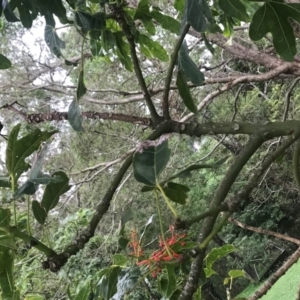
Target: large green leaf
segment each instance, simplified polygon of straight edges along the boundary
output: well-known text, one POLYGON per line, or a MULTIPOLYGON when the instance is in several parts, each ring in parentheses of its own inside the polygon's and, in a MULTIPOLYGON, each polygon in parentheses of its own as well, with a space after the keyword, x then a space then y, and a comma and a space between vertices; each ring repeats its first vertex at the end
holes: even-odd
POLYGON ((47 217, 47 212, 41 205, 38 201, 34 200, 32 202, 32 211, 35 218, 41 225, 44 225, 45 221, 47 217))
POLYGON ((172 17, 161 13, 156 9, 153 9, 151 13, 151 15, 161 26, 163 28, 173 33, 178 34, 180 29, 180 23, 172 17))
POLYGON ((46 24, 44 34, 46 43, 48 46, 51 52, 58 57, 62 56, 61 49, 65 48, 65 42, 59 38, 54 27, 50 25, 46 24))
POLYGON ((186 186, 176 183, 172 182, 168 182, 166 188, 165 186, 164 191, 167 197, 172 201, 179 204, 183 204, 182 205, 186 203, 187 195, 187 191, 188 193, 190 189, 186 186))
POLYGON ((246 9, 243 3, 239 0, 219 0, 219 4, 220 8, 224 11, 224 13, 241 21, 243 21, 248 22, 249 20, 248 13, 247 15, 246 9))
POLYGON ((159 282, 159 289, 160 293, 164 296, 164 299, 170 299, 170 298, 175 291, 176 289, 176 277, 174 269, 175 267, 172 265, 166 265, 165 267, 167 270, 167 276, 162 276, 159 282))
POLYGON ((9 248, 5 247, 0 247, 0 281, 1 299, 19 300, 20 298, 18 294, 15 290, 14 283, 13 269, 14 263, 14 259, 12 251, 9 248))
POLYGON ((107 272, 105 272, 103 276, 101 278, 97 286, 97 289, 102 296, 104 300, 110 300, 116 294, 117 290, 118 277, 122 269, 118 266, 114 266, 110 268, 109 268, 107 272))
POLYGON ((185 4, 185 0, 175 0, 174 3, 174 7, 178 12, 183 13, 184 11, 185 4))
POLYGON ((41 206, 48 212, 56 206, 59 201, 60 196, 67 192, 71 187, 69 184, 69 179, 66 174, 62 171, 58 171, 53 174, 52 177, 58 177, 62 180, 58 182, 52 182, 47 185, 45 189, 41 203, 41 206))
POLYGON ((203 74, 196 65, 190 57, 189 54, 188 48, 186 42, 184 41, 182 45, 178 54, 178 67, 179 71, 183 71, 185 75, 193 84, 197 85, 201 85, 204 81, 204 76, 203 74))
POLYGON ((133 159, 133 164, 134 176, 136 180, 146 185, 151 186, 156 186, 156 183, 160 174, 167 164, 170 157, 170 151, 168 147, 168 140, 162 142, 158 142, 155 144, 147 147, 135 153, 133 159))
POLYGON ((133 66, 131 58, 129 54, 129 46, 123 39, 123 34, 120 32, 114 32, 114 37, 115 35, 117 50, 116 48, 116 53, 119 58, 121 62, 129 72, 133 71, 133 66))
POLYGON ((10 3, 8 3, 8 0, 2 0, 2 8, 4 12, 4 15, 5 17, 8 22, 18 22, 19 20, 15 15, 10 5, 10 3))
POLYGON ((252 40, 256 41, 262 39, 267 33, 271 32, 273 39, 274 46, 278 54, 284 59, 288 61, 293 61, 294 56, 297 52, 296 43, 294 34, 292 26, 289 22, 289 17, 300 23, 300 4, 290 3, 292 4, 287 4, 280 0, 277 1, 268 1, 256 11, 253 17, 252 21, 250 25, 249 35, 252 40))
POLYGON ((145 35, 141 34, 139 36, 139 43, 147 47, 150 53, 151 53, 153 57, 157 58, 162 61, 167 61, 169 60, 169 56, 166 50, 157 42, 151 39, 145 35))
POLYGON ((101 30, 105 28, 105 22, 106 24, 105 18, 105 14, 101 12, 94 14, 93 15, 85 12, 81 11, 78 10, 75 14, 76 22, 82 29, 85 33, 86 32, 93 30, 101 30))
POLYGON ((121 254, 117 253, 116 252, 113 256, 113 264, 116 265, 123 267, 126 266, 127 262, 128 262, 128 258, 125 256, 121 254))
POLYGON ((236 249, 233 245, 229 244, 226 245, 224 245, 221 247, 212 249, 207 255, 205 259, 206 263, 206 268, 204 268, 204 269, 206 276, 206 277, 210 277, 212 275, 217 273, 212 269, 214 263, 218 260, 226 256, 230 253, 235 251, 236 249))
POLYGON ((77 102, 75 98, 71 103, 69 107, 68 114, 68 120, 70 124, 74 130, 79 132, 83 132, 84 130, 82 126, 82 122, 83 120, 78 102, 77 102))
POLYGON ((12 64, 11 63, 9 59, 4 56, 5 55, 0 54, 0 69, 6 69, 10 68, 12 64))
POLYGON ((178 89, 180 95, 185 105, 191 112, 196 113, 197 113, 197 107, 194 102, 194 101, 190 92, 190 90, 186 81, 186 79, 183 73, 183 71, 179 70, 177 76, 176 85, 178 89))
POLYGON ((65 23, 67 19, 66 14, 67 14, 66 9, 63 4, 62 0, 45 0, 41 1, 30 1, 37 7, 41 14, 41 15, 45 15, 49 13, 51 14, 55 14, 60 20, 63 23, 65 23))
POLYGON ((141 20, 145 28, 148 32, 149 34, 154 35, 155 33, 155 28, 152 21, 152 17, 149 8, 149 0, 140 0, 134 16, 134 20, 141 20))
POLYGON ((82 287, 77 295, 76 294, 75 300, 88 300, 91 288, 90 286, 90 282, 86 282, 83 287, 82 287))
POLYGON ((30 165, 24 160, 40 147, 41 143, 48 140, 53 134, 57 133, 57 131, 45 132, 40 131, 42 130, 37 129, 31 133, 25 136, 18 140, 18 136, 20 128, 20 124, 17 124, 12 130, 9 136, 8 141, 6 152, 6 168, 10 175, 14 175, 17 180, 22 173, 28 170, 30 165))
MULTIPOLYGON (((214 20, 206 0, 187 0, 186 3, 183 20, 191 24, 191 25, 196 31, 201 32, 205 32, 207 27, 210 23, 214 23, 214 20)), ((182 22, 182 27, 185 23, 186 22, 182 22)))
POLYGON ((20 15, 20 19, 23 26, 23 27, 27 28, 31 28, 32 24, 32 19, 30 11, 27 6, 23 3, 21 2, 18 6, 18 10, 20 15))

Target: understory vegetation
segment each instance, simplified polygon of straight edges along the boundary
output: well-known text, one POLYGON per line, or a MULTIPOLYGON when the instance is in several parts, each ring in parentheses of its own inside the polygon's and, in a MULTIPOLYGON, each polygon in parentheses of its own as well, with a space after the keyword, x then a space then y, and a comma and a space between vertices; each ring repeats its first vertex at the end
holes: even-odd
POLYGON ((0 142, 1 146, 0 167, 0 299, 5 300, 105 300, 138 299, 167 300, 300 299, 299 257, 300 253, 300 70, 299 41, 300 5, 294 1, 202 0, 42 0, 5 0, 0 3, 0 142))

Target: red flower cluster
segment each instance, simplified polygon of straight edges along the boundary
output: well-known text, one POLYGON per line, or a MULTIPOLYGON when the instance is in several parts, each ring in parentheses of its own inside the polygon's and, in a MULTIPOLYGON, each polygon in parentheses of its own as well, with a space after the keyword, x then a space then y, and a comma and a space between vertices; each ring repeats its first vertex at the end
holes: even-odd
MULTIPOLYGON (((155 279, 157 277, 157 273, 161 271, 160 265, 164 262, 176 260, 181 260, 182 255, 175 252, 172 248, 179 243, 182 246, 186 245, 184 241, 182 241, 186 236, 186 234, 174 234, 174 226, 170 226, 171 237, 166 239, 165 243, 161 237, 160 238, 159 245, 160 249, 155 251, 151 254, 149 259, 146 259, 136 263, 139 265, 145 265, 152 271, 152 275, 155 279)), ((132 231, 131 236, 131 241, 129 245, 132 246, 133 250, 134 256, 138 258, 144 253, 137 239, 136 231, 132 231)))

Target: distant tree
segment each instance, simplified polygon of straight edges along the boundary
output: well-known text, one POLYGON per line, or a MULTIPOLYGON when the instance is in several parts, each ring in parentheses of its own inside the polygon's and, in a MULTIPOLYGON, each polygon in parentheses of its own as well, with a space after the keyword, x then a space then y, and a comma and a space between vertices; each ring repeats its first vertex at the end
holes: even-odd
MULTIPOLYGON (((45 299, 117 299, 201 299, 201 294, 208 299, 216 264, 230 266, 220 260, 230 254, 244 264, 242 257, 234 254, 235 246, 224 242, 219 235, 221 231, 227 240, 239 239, 240 229, 225 227, 229 220, 238 226, 294 243, 299 247, 298 236, 291 238, 275 232, 277 223, 284 218, 277 202, 264 206, 266 199, 287 197, 290 201, 298 201, 300 144, 299 99, 297 95, 300 72, 297 52, 300 15, 300 4, 281 0, 263 2, 184 0, 167 1, 79 0, 54 1, 13 0, 0 3, 1 29, 1 121, 6 153, 0 184, 3 190, 0 212, 0 288, 4 299, 45 299), (45 42, 38 40, 32 49, 26 40, 26 29, 37 28, 43 24, 45 42), (31 274, 37 269, 50 279, 40 281, 31 274), (55 285, 55 275, 50 272, 58 273, 62 286, 55 285), (237 218, 256 223, 247 225, 231 217, 237 218), (210 246, 213 240, 220 246, 215 249, 210 246), (70 133, 66 119, 76 133, 70 133), (255 216, 245 208, 255 208, 255 216), (286 153, 287 161, 278 165, 286 153), (18 273, 12 273, 15 261, 18 273), (295 179, 292 183, 291 168, 295 179), (40 264, 41 253, 44 261, 40 264)), ((233 281, 238 278, 255 277, 255 271, 249 264, 239 270, 229 268, 218 275, 227 285, 227 298, 231 299, 233 281)), ((259 299, 300 255, 298 249, 290 259, 263 288, 248 299, 259 299)))

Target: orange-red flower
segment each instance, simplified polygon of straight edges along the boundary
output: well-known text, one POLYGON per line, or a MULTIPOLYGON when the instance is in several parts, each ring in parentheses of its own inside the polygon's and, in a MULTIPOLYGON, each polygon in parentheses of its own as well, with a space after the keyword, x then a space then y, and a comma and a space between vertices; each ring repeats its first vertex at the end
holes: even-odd
MULTIPOLYGON (((165 242, 161 236, 159 239, 159 245, 160 249, 157 250, 152 253, 149 258, 141 261, 137 262, 137 265, 146 265, 151 272, 152 277, 157 278, 157 273, 162 272, 160 267, 163 262, 173 261, 177 260, 181 260, 182 254, 177 253, 171 248, 174 246, 179 244, 184 247, 185 242, 181 240, 186 237, 186 234, 174 234, 174 226, 170 226, 171 237, 166 239, 165 238, 165 242)), ((137 238, 137 232, 132 230, 131 235, 131 241, 129 244, 133 249, 133 253, 135 257, 139 258, 143 255, 143 251, 141 247, 137 238)))

